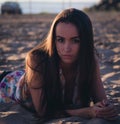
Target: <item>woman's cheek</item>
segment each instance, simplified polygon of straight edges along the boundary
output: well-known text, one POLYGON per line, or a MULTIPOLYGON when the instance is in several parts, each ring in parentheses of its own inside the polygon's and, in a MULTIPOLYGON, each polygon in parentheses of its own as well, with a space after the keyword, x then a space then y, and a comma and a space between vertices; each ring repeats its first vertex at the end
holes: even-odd
POLYGON ((63 46, 59 44, 57 44, 57 50, 58 54, 62 52, 63 48, 63 46))

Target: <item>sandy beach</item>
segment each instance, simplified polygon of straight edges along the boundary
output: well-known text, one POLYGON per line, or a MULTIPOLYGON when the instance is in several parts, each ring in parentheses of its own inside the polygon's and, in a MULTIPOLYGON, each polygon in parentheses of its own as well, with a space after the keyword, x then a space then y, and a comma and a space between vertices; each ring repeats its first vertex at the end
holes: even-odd
MULTIPOLYGON (((42 14, 38 15, 24 15, 6 16, 8 15, 2 16, 0 14, 0 73, 5 70, 11 70, 24 69, 25 63, 25 57, 27 52, 41 41, 46 36, 48 31, 50 27, 50 25, 55 16, 55 14, 42 14)), ((101 77, 108 97, 114 104, 117 108, 119 112, 119 119, 120 117, 120 13, 118 12, 89 12, 88 14, 90 17, 92 21, 94 33, 95 46, 98 52, 100 57, 100 61, 101 77)), ((34 120, 34 118, 31 113, 28 112, 22 108, 18 105, 6 105, 0 104, 0 124, 13 124, 11 120, 14 120, 15 124, 22 124, 26 123, 33 124, 34 121, 31 121, 32 119, 34 120), (14 119, 17 118, 22 118, 26 120, 26 122, 16 122, 18 121, 14 119)))

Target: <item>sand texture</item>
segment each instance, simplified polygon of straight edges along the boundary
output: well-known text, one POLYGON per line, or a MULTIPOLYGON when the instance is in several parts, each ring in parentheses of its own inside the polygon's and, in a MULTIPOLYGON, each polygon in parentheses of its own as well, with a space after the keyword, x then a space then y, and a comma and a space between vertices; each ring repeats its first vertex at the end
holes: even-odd
MULTIPOLYGON (((1 16, 0 14, 0 72, 1 72, 5 70, 11 70, 24 69, 24 64, 25 66, 24 60, 27 52, 41 41, 46 35, 50 27, 50 25, 52 21, 55 16, 54 14, 48 14, 44 15, 40 14, 42 15, 25 15, 17 16, 19 15, 13 16, 1 16)), ((114 12, 97 12, 91 12, 93 13, 88 13, 92 21, 94 33, 94 37, 96 49, 98 50, 100 57, 100 63, 101 75, 108 98, 112 101, 117 108, 120 115, 120 13, 114 12)), ((34 115, 27 111, 19 105, 4 104, 0 104, 0 124, 33 124, 38 122, 41 123, 34 116, 34 115)), ((58 120, 57 124, 63 124, 63 122, 58 120)), ((74 122, 74 118, 72 123, 71 119, 69 123, 69 124, 73 124, 74 122)), ((76 124, 78 124, 77 121, 76 124)))

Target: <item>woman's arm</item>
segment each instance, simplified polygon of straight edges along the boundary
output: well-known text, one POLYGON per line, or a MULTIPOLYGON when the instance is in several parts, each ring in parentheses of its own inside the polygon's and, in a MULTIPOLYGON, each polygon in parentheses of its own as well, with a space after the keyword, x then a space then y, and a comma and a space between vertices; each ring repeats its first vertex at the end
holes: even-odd
POLYGON ((110 120, 115 119, 117 116, 117 112, 115 108, 112 104, 107 103, 107 99, 103 85, 102 80, 101 82, 100 71, 98 62, 96 59, 96 72, 94 76, 94 81, 91 88, 93 100, 95 104, 94 105, 89 107, 83 108, 78 109, 66 110, 67 113, 72 116, 76 116, 88 118, 93 118, 98 117, 110 120))
POLYGON ((39 74, 37 78, 37 73, 35 77, 35 78, 32 79, 32 82, 27 83, 28 85, 29 90, 31 95, 33 104, 37 113, 40 117, 44 116, 44 115, 46 111, 46 106, 45 97, 44 90, 42 86, 43 85, 39 85, 43 83, 42 80, 42 78, 41 80, 39 74))
POLYGON ((74 109, 70 110, 66 110, 67 113, 71 116, 75 116, 87 118, 91 118, 96 117, 96 111, 91 107, 85 107, 87 108, 74 109))
POLYGON ((106 106, 101 102, 99 102, 94 105, 90 107, 82 108, 78 109, 66 110, 67 113, 72 116, 75 116, 87 118, 97 118, 95 117, 99 118, 102 118, 108 120, 115 120, 117 118, 118 114, 118 113, 115 108, 112 104, 110 104, 107 106, 106 106))
POLYGON ((26 59, 26 64, 27 62, 26 69, 26 81, 31 95, 33 104, 37 113, 40 117, 44 116, 46 111, 46 106, 45 95, 43 85, 43 75, 42 75, 40 67, 39 68, 35 65, 38 65, 38 58, 37 56, 33 56, 31 55, 30 57, 29 53, 26 59))
POLYGON ((38 115, 38 116, 43 117, 45 115, 45 112, 46 112, 46 104, 44 104, 44 93, 42 89, 32 89, 32 88, 29 88, 30 89, 30 92, 32 97, 32 100, 36 111, 38 115), (43 104, 44 104, 44 105, 43 104))
POLYGON ((94 102, 95 103, 103 100, 107 100, 106 94, 105 91, 102 80, 101 79, 99 65, 97 58, 96 59, 96 70, 95 70, 93 82, 91 84, 91 92, 92 98, 94 102))

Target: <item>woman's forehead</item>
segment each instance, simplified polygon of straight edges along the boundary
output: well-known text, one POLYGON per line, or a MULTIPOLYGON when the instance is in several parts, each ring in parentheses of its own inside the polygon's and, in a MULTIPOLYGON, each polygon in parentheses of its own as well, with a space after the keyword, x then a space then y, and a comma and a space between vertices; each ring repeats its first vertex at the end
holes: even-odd
POLYGON ((77 36, 78 34, 78 32, 77 28, 74 24, 70 23, 65 23, 61 22, 57 24, 56 29, 56 35, 73 35, 77 36))

